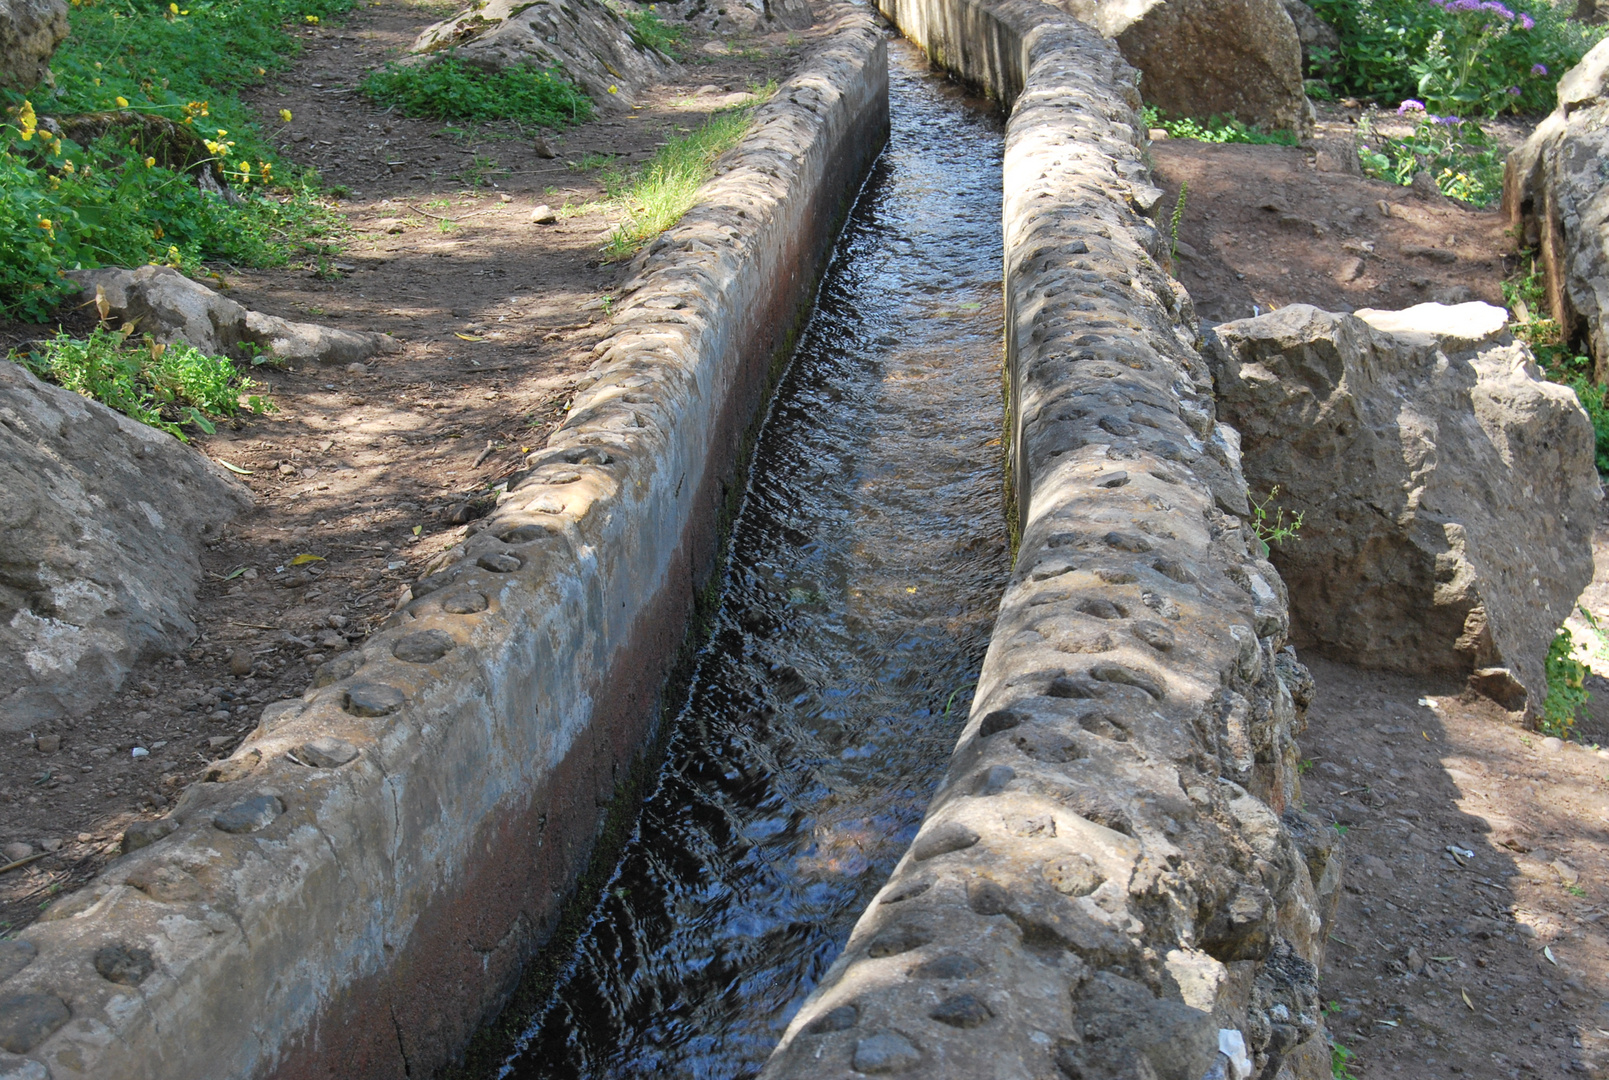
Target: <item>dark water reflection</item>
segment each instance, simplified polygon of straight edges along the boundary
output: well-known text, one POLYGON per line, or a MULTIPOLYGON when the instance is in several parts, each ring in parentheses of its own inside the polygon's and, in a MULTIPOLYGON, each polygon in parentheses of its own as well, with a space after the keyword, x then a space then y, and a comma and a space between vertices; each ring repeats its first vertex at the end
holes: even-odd
POLYGON ((749 1077, 758 1072, 788 1020, 840 950, 855 919, 908 845, 965 717, 1008 567, 1001 504, 1000 120, 968 103, 906 46, 891 48, 893 136, 845 230, 817 308, 765 426, 727 572, 723 604, 687 705, 673 721, 666 764, 614 875, 549 1002, 534 1017, 501 1075, 525 1078, 749 1077))

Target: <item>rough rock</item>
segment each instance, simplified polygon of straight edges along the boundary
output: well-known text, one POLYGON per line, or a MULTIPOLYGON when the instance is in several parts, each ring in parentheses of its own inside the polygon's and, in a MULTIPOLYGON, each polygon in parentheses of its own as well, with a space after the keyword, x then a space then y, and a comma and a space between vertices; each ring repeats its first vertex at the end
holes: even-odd
POLYGON ((1557 89, 1557 107, 1509 157, 1505 167, 1503 211, 1510 225, 1519 229, 1526 247, 1538 248, 1545 273, 1547 306, 1571 344, 1594 357, 1597 382, 1609 380, 1609 173, 1604 170, 1609 158, 1609 40, 1604 40, 1560 80, 1557 89))
POLYGON ((27 91, 50 78, 49 61, 57 46, 68 34, 68 6, 64 0, 0 0, 0 89, 27 91))
POLYGON ((1543 659, 1555 633, 1592 575, 1591 537, 1600 495, 1591 423, 1570 389, 1541 380, 1528 349, 1505 333, 1501 310, 1477 303, 1341 316, 1300 304, 1218 327, 1210 351, 1221 412, 1240 432, 1245 476, 1258 498, 1278 485, 1277 506, 1304 517, 1298 539, 1275 547, 1270 556, 1292 592, 1292 640, 1297 647, 1366 666, 1416 672, 1480 673, 1477 689, 1507 684, 1530 692, 1507 705, 1535 709, 1545 694, 1543 659))
POLYGON ((425 28, 411 48, 421 62, 429 62, 429 55, 451 49, 460 60, 490 71, 529 62, 545 68, 556 65, 602 109, 619 112, 636 104, 642 89, 664 80, 675 67, 674 62, 640 40, 629 23, 601 0, 484 0, 454 17, 425 28))
POLYGON ((1233 116, 1247 123, 1309 135, 1313 126, 1312 111, 1303 91, 1302 44, 1295 25, 1280 0, 1059 0, 1059 5, 1116 41, 1126 61, 1142 72, 1141 91, 1146 102, 1173 116, 1233 116))
POLYGON ((44 719, 81 714, 117 688, 136 660, 174 654, 192 642, 197 630, 189 615, 201 574, 199 547, 253 502, 248 491, 205 457, 170 436, 70 392, 40 382, 19 365, 0 362, 0 730, 16 731, 44 719))
POLYGON ((82 286, 81 302, 95 305, 98 295, 106 301, 108 313, 167 345, 181 339, 203 352, 243 357, 254 347, 282 361, 346 365, 401 348, 399 344, 384 334, 349 331, 290 321, 248 309, 168 267, 149 265, 133 270, 115 268, 75 271, 69 275, 82 286))
MULTIPOLYGON (((1304 71, 1315 62, 1315 51, 1329 58, 1338 58, 1341 42, 1338 32, 1321 18, 1313 9, 1301 0, 1282 0, 1282 5, 1292 21, 1300 41, 1304 71)), ((1325 68, 1333 65, 1333 61, 1319 65, 1325 68)))

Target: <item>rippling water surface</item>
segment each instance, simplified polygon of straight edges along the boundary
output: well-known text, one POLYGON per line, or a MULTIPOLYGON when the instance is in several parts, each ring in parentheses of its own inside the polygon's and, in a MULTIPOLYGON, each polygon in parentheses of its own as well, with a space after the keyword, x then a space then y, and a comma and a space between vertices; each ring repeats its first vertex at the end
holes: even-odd
POLYGON ((724 580, 724 599, 686 705, 672 721, 665 764, 614 873, 548 1002, 533 1017, 500 1075, 524 1078, 736 1078, 756 1075, 789 1019, 840 950, 856 918, 910 842, 963 722, 1008 568, 1001 500, 1000 120, 932 74, 914 49, 891 44, 892 138, 845 228, 811 320, 763 430, 724 580))

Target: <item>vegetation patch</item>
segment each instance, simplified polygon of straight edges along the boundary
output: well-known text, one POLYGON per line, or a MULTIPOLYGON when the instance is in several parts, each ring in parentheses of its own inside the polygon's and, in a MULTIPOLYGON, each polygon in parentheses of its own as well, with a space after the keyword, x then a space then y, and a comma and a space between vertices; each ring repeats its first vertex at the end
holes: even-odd
POLYGON ((753 110, 775 93, 775 83, 754 90, 751 102, 719 111, 691 133, 673 139, 660 148, 650 160, 632 173, 605 172, 602 178, 608 198, 626 211, 626 218, 614 229, 604 250, 610 259, 629 257, 644 244, 675 224, 693 205, 697 191, 712 174, 716 160, 739 141, 748 130, 753 110))
POLYGON ((1212 143, 1235 143, 1296 146, 1298 141, 1293 132, 1283 130, 1268 132, 1249 126, 1237 119, 1214 116, 1204 120, 1189 118, 1169 118, 1153 106, 1142 106, 1142 121, 1148 129, 1161 129, 1170 137, 1212 143))
POLYGON ((411 65, 391 64, 368 75, 361 84, 362 92, 380 105, 395 106, 406 116, 441 120, 484 121, 506 120, 558 129, 586 121, 592 114, 592 101, 555 68, 542 68, 533 64, 512 65, 496 72, 485 72, 447 52, 431 62, 411 65))
POLYGON ((109 406, 131 418, 187 440, 183 427, 190 423, 211 435, 215 430, 214 419, 232 416, 242 409, 241 396, 247 395, 244 407, 259 414, 276 410, 271 400, 250 392, 258 385, 225 357, 208 355, 181 341, 166 346, 145 335, 140 343, 130 345, 132 326, 117 332, 98 326, 88 338, 77 339, 60 332, 34 351, 10 356, 41 378, 109 406))
POLYGON ((1422 100, 1433 114, 1465 117, 1496 115, 1503 112, 1542 113, 1552 110, 1557 79, 1608 32, 1609 28, 1588 26, 1565 18, 1564 8, 1533 0, 1312 0, 1311 6, 1322 19, 1336 29, 1342 44, 1338 55, 1317 49, 1311 58, 1309 93, 1325 97, 1348 95, 1389 105, 1406 98, 1422 100))
POLYGON ((1428 112, 1423 103, 1411 98, 1399 105, 1398 114, 1417 118, 1415 132, 1406 138, 1382 136, 1375 130, 1367 114, 1360 120, 1358 153, 1363 173, 1372 177, 1405 186, 1411 184, 1417 172, 1429 172, 1443 195, 1480 207, 1489 206, 1501 198, 1506 151, 1473 122, 1453 116, 1441 116, 1428 112))
POLYGON ((316 250, 340 225, 341 217, 318 200, 317 174, 299 172, 281 160, 236 92, 285 67, 298 46, 286 27, 313 22, 346 8, 351 0, 202 0, 187 6, 140 0, 81 0, 70 10, 71 34, 52 60, 56 86, 25 95, 0 91, 0 316, 42 320, 75 289, 59 273, 72 268, 164 262, 194 272, 203 258, 253 265, 279 265, 302 249, 316 250), (214 180, 210 194, 197 184, 214 180), (227 197, 218 181, 234 189, 227 197))
POLYGON ((684 32, 683 27, 666 24, 658 16, 655 5, 651 4, 641 10, 620 12, 624 19, 631 26, 634 38, 641 44, 673 58, 679 58, 679 48, 684 32))

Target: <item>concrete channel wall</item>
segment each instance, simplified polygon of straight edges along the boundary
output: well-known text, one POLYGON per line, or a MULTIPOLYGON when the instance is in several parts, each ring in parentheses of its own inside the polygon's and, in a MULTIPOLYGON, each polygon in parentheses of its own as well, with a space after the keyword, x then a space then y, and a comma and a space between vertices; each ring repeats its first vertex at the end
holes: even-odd
POLYGON ((167 821, 130 839, 145 842, 0 949, 0 1079, 217 1080, 228 1077, 392 1077, 433 1075, 511 991, 523 962, 552 930, 560 905, 586 861, 610 796, 653 727, 667 665, 686 637, 689 612, 716 559, 721 512, 746 438, 830 250, 834 230, 888 133, 886 44, 871 12, 833 7, 837 30, 778 91, 687 218, 653 244, 570 416, 480 529, 422 579, 387 628, 320 670, 304 698, 271 706, 246 744, 185 794, 167 821))
POLYGON ((1338 892, 1340 860, 1333 833, 1299 812, 1295 746, 1312 680, 1284 645, 1288 622, 1284 587, 1250 527, 1235 433, 1218 424, 1188 295, 1162 270, 1165 242, 1153 217, 1161 193, 1148 182, 1135 74, 1094 30, 1032 0, 879 0, 885 13, 934 58, 1011 106, 1004 167, 1005 296, 1011 447, 1020 547, 967 724, 917 837, 766 1065, 764 1080, 818 1080, 865 1075, 1093 1080, 1329 1077, 1316 977, 1327 918, 1338 892))

